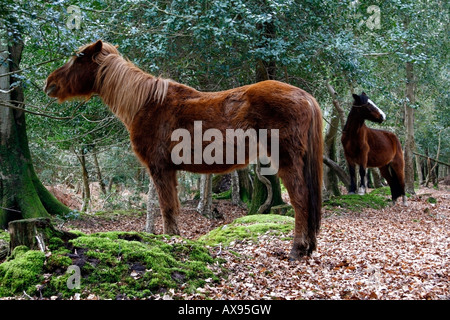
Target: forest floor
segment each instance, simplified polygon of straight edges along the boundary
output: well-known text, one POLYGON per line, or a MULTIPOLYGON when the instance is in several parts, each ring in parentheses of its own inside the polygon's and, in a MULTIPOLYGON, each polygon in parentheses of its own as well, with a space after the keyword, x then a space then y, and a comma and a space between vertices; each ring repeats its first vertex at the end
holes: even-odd
MULTIPOLYGON (((435 300, 450 299, 450 193, 448 187, 443 186, 439 190, 424 188, 417 190, 417 194, 408 199, 408 207, 398 204, 380 209, 365 208, 357 211, 338 210, 324 208, 321 229, 318 239, 318 248, 310 257, 297 261, 289 261, 288 256, 292 244, 293 232, 281 236, 268 232, 255 239, 234 241, 226 246, 210 247, 211 255, 222 258, 222 267, 228 270, 227 276, 218 282, 207 282, 205 286, 190 294, 171 290, 164 294, 151 297, 155 299, 385 299, 389 300, 408 299, 430 299, 435 300)), ((214 204, 219 212, 223 215, 223 219, 210 220, 195 212, 196 201, 189 201, 183 204, 179 220, 179 228, 183 238, 196 239, 221 225, 225 225, 246 214, 246 209, 231 205, 228 200, 215 200, 214 204)), ((81 219, 67 221, 65 228, 90 233, 116 230, 129 231, 143 231, 145 223, 145 213, 132 214, 98 214, 86 215, 81 219)), ((160 215, 156 222, 156 233, 162 233, 162 223, 160 215)))

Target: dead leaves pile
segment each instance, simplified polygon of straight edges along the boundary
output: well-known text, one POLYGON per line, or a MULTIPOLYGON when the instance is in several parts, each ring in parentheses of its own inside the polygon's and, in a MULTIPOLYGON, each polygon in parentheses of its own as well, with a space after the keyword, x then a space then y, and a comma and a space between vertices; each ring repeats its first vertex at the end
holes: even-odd
MULTIPOLYGON (((257 241, 246 240, 233 242, 227 247, 220 246, 211 248, 211 253, 226 261, 221 265, 212 266, 219 272, 222 266, 230 271, 219 283, 211 280, 191 294, 171 290, 162 295, 154 295, 151 299, 244 299, 248 300, 263 299, 312 299, 376 299, 385 300, 450 299, 450 193, 445 190, 421 189, 416 196, 411 197, 407 208, 399 204, 379 210, 366 209, 361 212, 348 212, 338 215, 332 212, 325 212, 318 240, 318 248, 311 257, 298 261, 289 261, 288 256, 292 243, 293 233, 282 236, 267 233, 259 237, 257 241), (430 202, 431 196, 437 200, 430 202)), ((179 220, 183 238, 195 239, 222 224, 226 224, 245 214, 244 210, 224 201, 215 202, 224 220, 209 220, 195 212, 195 204, 184 204, 179 220)), ((74 227, 88 233, 118 229, 142 230, 145 223, 145 215, 138 217, 121 217, 114 221, 104 221, 94 217, 81 220, 74 227)), ((157 233, 162 233, 162 222, 159 216, 156 222, 157 233)))
MULTIPOLYGON (((450 195, 446 192, 432 191, 437 203, 428 203, 429 195, 417 195, 410 199, 408 208, 398 205, 381 210, 367 209, 360 213, 350 212, 339 216, 331 215, 323 220, 320 234, 318 238, 318 249, 311 257, 295 262, 287 260, 292 242, 292 233, 284 238, 267 233, 259 238, 259 242, 249 241, 236 242, 227 248, 221 248, 219 255, 227 261, 222 266, 230 270, 230 274, 218 284, 208 283, 191 295, 175 294, 178 298, 189 299, 358 299, 406 300, 427 299, 437 300, 450 298, 450 195)), ((218 252, 219 248, 212 248, 213 252, 218 252)))

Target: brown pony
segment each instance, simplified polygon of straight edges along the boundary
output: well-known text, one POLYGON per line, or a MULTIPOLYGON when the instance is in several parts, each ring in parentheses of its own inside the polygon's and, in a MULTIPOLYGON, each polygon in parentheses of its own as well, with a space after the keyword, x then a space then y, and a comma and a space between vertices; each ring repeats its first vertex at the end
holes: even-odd
MULTIPOLYGON (((174 131, 181 128, 187 130, 192 137, 195 129, 194 121, 201 121, 203 131, 213 129, 225 138, 229 129, 278 129, 279 165, 278 173, 288 191, 295 213, 294 243, 289 257, 296 259, 309 254, 316 248, 316 235, 319 231, 321 215, 322 153, 322 119, 320 107, 314 97, 299 88, 276 81, 266 81, 221 92, 200 92, 188 86, 166 79, 158 78, 144 72, 122 57, 114 45, 100 41, 84 46, 67 63, 50 74, 44 90, 51 97, 56 97, 61 102, 74 97, 88 97, 98 94, 128 129, 133 148, 138 157, 147 167, 157 189, 163 220, 164 233, 179 234, 177 223, 180 207, 176 189, 177 184, 176 171, 183 170, 200 173, 228 172, 246 166, 252 159, 249 152, 245 152, 245 163, 226 163, 222 161, 211 164, 189 161, 174 163, 171 153, 178 142, 171 138, 174 131)), ((202 141, 200 153, 209 143, 202 141)), ((233 149, 240 147, 233 141, 233 149)), ((199 143, 190 138, 192 145, 199 143)), ((197 154, 189 152, 192 159, 197 154)), ((244 140, 247 148, 251 144, 244 140)), ((271 155, 271 147, 266 154, 271 155)), ((272 138, 269 132, 267 139, 272 138)))
POLYGON ((364 124, 365 120, 381 123, 385 120, 385 113, 380 109, 369 99, 364 92, 360 95, 353 94, 354 102, 343 131, 341 139, 349 169, 351 181, 349 193, 355 193, 356 189, 355 174, 355 165, 359 165, 360 179, 360 187, 357 194, 365 194, 366 190, 365 177, 366 168, 373 167, 378 167, 382 175, 389 184, 393 201, 395 202, 398 197, 402 196, 403 204, 406 205, 404 174, 404 160, 401 145, 399 140, 393 133, 383 130, 378 130, 369 128, 364 124))

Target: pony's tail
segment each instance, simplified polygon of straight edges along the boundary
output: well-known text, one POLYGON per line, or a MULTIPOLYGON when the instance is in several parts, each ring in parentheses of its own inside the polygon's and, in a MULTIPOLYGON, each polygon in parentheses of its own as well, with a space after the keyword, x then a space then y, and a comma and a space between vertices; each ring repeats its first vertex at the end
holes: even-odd
POLYGON ((322 121, 322 114, 319 105, 315 99, 311 97, 313 115, 311 125, 308 132, 308 137, 307 150, 304 156, 304 178, 306 182, 309 195, 308 196, 308 206, 309 210, 308 215, 308 233, 309 239, 314 240, 310 243, 314 243, 314 247, 307 248, 310 254, 314 249, 315 251, 316 235, 320 228, 321 218, 322 196, 323 155, 322 121))

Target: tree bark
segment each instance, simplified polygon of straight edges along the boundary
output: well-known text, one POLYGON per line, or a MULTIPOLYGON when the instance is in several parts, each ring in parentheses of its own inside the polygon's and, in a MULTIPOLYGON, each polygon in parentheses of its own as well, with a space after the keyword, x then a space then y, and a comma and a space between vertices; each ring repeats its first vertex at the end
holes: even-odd
MULTIPOLYGON (((336 145, 336 138, 338 133, 339 119, 336 109, 333 109, 330 122, 328 131, 325 137, 325 152, 328 156, 328 158, 334 162, 336 162, 337 155, 336 157, 337 150, 336 145)), ((338 185, 338 178, 336 172, 328 169, 325 176, 325 184, 327 192, 331 192, 333 195, 337 196, 341 195, 338 185)))
POLYGON ((412 62, 406 62, 406 95, 407 101, 405 104, 405 124, 406 132, 404 153, 405 167, 405 191, 411 194, 415 194, 414 187, 414 159, 413 152, 415 148, 414 131, 414 115, 415 93, 415 89, 414 66, 412 62))
POLYGON ((8 227, 8 231, 10 235, 10 241, 9 252, 12 252, 15 247, 23 245, 32 250, 36 250, 45 251, 50 239, 53 237, 58 237, 65 241, 76 238, 78 236, 69 232, 57 230, 53 227, 49 218, 43 218, 39 218, 16 220, 9 223, 8 227))
POLYGON ((79 156, 77 153, 77 157, 80 163, 81 167, 82 178, 83 184, 83 190, 82 194, 83 202, 82 207, 80 211, 85 213, 88 209, 90 201, 90 197, 89 174, 86 167, 86 153, 83 147, 82 148, 81 153, 79 156))
POLYGON ((106 195, 106 187, 104 182, 103 179, 100 166, 98 161, 97 152, 96 148, 94 147, 92 152, 94 163, 96 169, 97 177, 99 182, 100 188, 103 194, 106 195))
POLYGON ((347 186, 351 185, 350 184, 350 178, 347 172, 342 168, 335 162, 324 155, 323 157, 323 161, 330 169, 334 170, 341 181, 347 186))
POLYGON ((238 170, 236 170, 231 173, 231 198, 232 204, 240 206, 241 204, 240 194, 239 183, 239 175, 237 171, 238 170))
POLYGON ((249 209, 248 214, 269 213, 272 206, 276 206, 284 204, 281 194, 281 187, 280 180, 277 175, 273 175, 259 176, 259 165, 255 166, 255 171, 257 178, 255 179, 251 203, 249 209), (263 182, 258 177, 262 177, 263 182), (270 197, 270 203, 267 201, 270 197), (269 191, 271 195, 268 194, 269 191))
MULTIPOLYGON (((6 228, 9 221, 26 218, 47 217, 51 214, 66 214, 71 210, 59 202, 42 184, 35 173, 30 154, 26 129, 25 112, 0 106, 0 223, 0 227, 6 228)), ((6 45, 8 39, 0 39, 0 74, 18 71, 24 44, 19 40, 14 41, 10 48, 6 45), (9 64, 5 63, 9 58, 9 64)), ((10 77, 6 76, 0 77, 0 99, 8 104, 16 105, 13 101, 24 102, 24 96, 22 88, 18 86, 11 92, 9 87, 16 79, 13 72, 10 77)))
POLYGON ((156 188, 151 177, 150 178, 148 195, 147 208, 147 214, 146 219, 145 232, 151 233, 155 234, 155 222, 159 209, 159 203, 156 188))
MULTIPOLYGON (((254 214, 260 212, 261 210, 265 213, 269 212, 271 206, 279 205, 284 203, 281 196, 281 187, 280 180, 277 175, 268 175, 263 177, 263 179, 255 179, 253 189, 252 200, 249 211, 249 214, 254 214), (270 187, 264 183, 266 178, 271 183, 270 187), (270 196, 271 202, 267 201, 270 196)), ((276 63, 273 61, 265 61, 258 59, 256 65, 256 82, 275 79, 276 73, 276 63)), ((275 37, 276 33, 274 22, 267 22, 258 26, 265 38, 270 39, 275 37)), ((259 174, 258 169, 256 169, 256 173, 259 174)), ((258 160, 258 165, 260 165, 258 160)))
POLYGON ((253 191, 253 187, 252 180, 250 176, 250 171, 249 167, 247 167, 242 169, 238 169, 237 172, 239 177, 238 182, 239 180, 239 193, 241 201, 245 203, 250 202, 251 200, 252 195, 253 191))
POLYGON ((212 203, 212 174, 203 174, 202 176, 201 174, 200 189, 200 199, 197 208, 197 212, 198 212, 204 216, 209 218, 213 218, 212 203))

